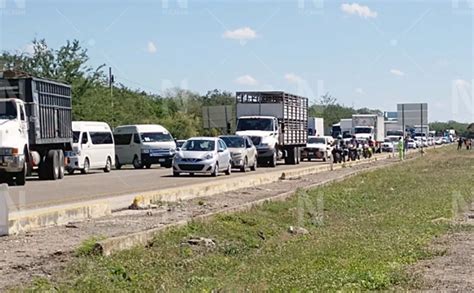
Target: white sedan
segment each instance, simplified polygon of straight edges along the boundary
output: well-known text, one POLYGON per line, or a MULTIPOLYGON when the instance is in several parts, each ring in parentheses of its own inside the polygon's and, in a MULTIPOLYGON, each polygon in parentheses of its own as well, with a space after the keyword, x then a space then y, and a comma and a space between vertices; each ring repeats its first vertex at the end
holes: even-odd
POLYGON ((218 172, 223 172, 227 175, 231 175, 231 155, 224 141, 220 138, 208 137, 197 137, 188 139, 176 154, 173 160, 173 176, 178 176, 182 173, 187 173, 191 175, 198 173, 210 174, 214 177, 218 176, 218 172))
POLYGON ((418 145, 416 141, 412 139, 409 139, 407 143, 407 148, 410 149, 414 149, 418 148, 418 145))

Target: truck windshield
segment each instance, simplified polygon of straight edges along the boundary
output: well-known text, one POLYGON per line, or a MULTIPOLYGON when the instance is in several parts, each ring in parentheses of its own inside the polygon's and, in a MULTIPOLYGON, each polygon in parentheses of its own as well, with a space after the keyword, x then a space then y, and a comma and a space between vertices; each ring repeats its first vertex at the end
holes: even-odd
POLYGON ((77 143, 79 142, 80 132, 78 131, 73 131, 73 143, 77 143))
POLYGON ((211 140, 189 140, 185 142, 181 150, 188 151, 207 151, 207 152, 216 150, 215 149, 215 142, 211 140))
POLYGON ((354 131, 356 135, 357 134, 371 134, 372 132, 372 128, 358 127, 356 127, 354 131))
POLYGON ((249 118, 238 119, 237 130, 238 131, 258 130, 261 131, 273 131, 273 119, 250 118, 249 118))
POLYGON ((323 138, 310 138, 312 137, 308 138, 308 143, 313 144, 325 144, 325 139, 323 138))
POLYGON ((143 142, 166 142, 171 141, 173 140, 172 136, 168 133, 156 132, 150 132, 146 133, 141 133, 141 138, 143 142))
POLYGON ((0 119, 11 120, 16 119, 17 117, 17 109, 16 104, 10 101, 5 101, 7 102, 1 102, 0 105, 0 119))

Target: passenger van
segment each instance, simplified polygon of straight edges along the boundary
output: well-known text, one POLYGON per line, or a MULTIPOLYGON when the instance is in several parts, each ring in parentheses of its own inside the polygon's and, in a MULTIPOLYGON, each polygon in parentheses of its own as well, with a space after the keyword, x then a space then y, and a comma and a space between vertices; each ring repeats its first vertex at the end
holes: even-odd
POLYGON ((73 139, 73 150, 70 152, 66 152, 67 160, 67 164, 66 169, 69 174, 73 174, 76 170, 80 170, 82 174, 86 174, 92 169, 103 169, 104 172, 109 172, 115 162, 115 151, 113 135, 108 123, 103 122, 72 121, 73 139))
POLYGON ((167 168, 171 168, 173 158, 176 152, 176 144, 174 139, 167 129, 160 125, 143 124, 141 125, 130 125, 120 126, 114 129, 115 149, 116 156, 115 161, 116 169, 120 169, 123 165, 132 164, 135 169, 140 169, 144 167, 150 168, 152 164, 157 164, 167 168))

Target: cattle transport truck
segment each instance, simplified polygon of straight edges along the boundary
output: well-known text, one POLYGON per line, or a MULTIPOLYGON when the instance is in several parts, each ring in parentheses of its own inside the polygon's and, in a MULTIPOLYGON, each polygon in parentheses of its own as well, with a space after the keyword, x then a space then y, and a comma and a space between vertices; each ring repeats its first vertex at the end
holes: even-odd
POLYGON ((265 91, 261 92, 236 92, 237 129, 236 134, 250 136, 258 151, 258 160, 260 164, 266 164, 272 167, 276 166, 277 160, 284 159, 285 164, 299 164, 300 160, 300 148, 306 146, 308 133, 308 99, 300 96, 278 91, 265 91))
POLYGON ((34 170, 38 172, 40 180, 52 180, 61 179, 64 175, 64 151, 71 150, 72 140, 71 88, 67 85, 49 80, 32 77, 25 73, 10 71, 0 72, 0 178, 1 182, 15 183, 19 185, 24 185, 26 175, 34 170))

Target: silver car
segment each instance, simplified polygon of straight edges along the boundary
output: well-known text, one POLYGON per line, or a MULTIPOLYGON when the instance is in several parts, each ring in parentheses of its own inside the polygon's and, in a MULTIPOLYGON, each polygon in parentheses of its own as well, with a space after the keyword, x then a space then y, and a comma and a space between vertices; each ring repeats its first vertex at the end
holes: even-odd
POLYGON ((224 141, 219 138, 209 137, 196 137, 188 139, 176 154, 173 160, 173 176, 178 176, 182 173, 186 173, 193 175, 196 173, 208 173, 215 177, 222 171, 227 175, 231 175, 231 157, 230 152, 224 141))
POLYGON ((257 165, 257 151, 255 146, 250 138, 246 136, 231 135, 219 136, 226 144, 230 151, 232 159, 232 168, 238 168, 242 172, 246 172, 247 168, 250 168, 252 171, 256 171, 257 165))

